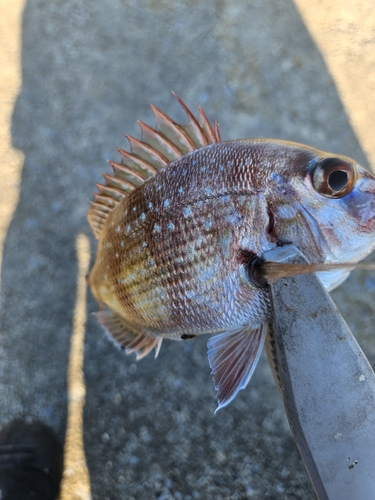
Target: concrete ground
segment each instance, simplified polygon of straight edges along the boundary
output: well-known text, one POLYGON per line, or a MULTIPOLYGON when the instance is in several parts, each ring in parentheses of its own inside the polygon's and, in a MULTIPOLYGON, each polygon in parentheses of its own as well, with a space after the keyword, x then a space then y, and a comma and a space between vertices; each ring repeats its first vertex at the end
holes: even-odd
MULTIPOLYGON (((115 349, 89 314, 86 322, 84 273, 90 244, 93 257, 96 244, 85 218, 95 184, 109 168, 105 159, 118 159, 116 147, 127 147, 124 133, 138 136, 137 118, 152 123, 149 101, 180 120, 181 113, 169 92, 174 89, 193 110, 200 103, 210 118, 219 119, 223 139, 254 137, 283 138, 352 157, 367 167, 375 158, 372 136, 374 130, 375 34, 370 0, 354 4, 342 2, 336 12, 328 1, 276 0, 179 2, 168 0, 114 0, 108 1, 2 0, 0 43, 2 72, 0 138, 2 157, 0 189, 1 236, 0 426, 20 415, 41 418, 52 426, 63 440, 68 423, 70 445, 79 450, 68 457, 62 498, 127 499, 311 499, 315 496, 289 430, 281 400, 264 356, 249 386, 227 407, 214 416, 215 396, 206 355, 206 337, 183 343, 165 342, 158 359, 147 358, 139 363, 115 349), (84 378, 81 382, 80 342, 85 334, 84 378), (82 426, 80 413, 86 391, 82 426)), ((356 271, 333 296, 373 366, 375 362, 375 343, 373 338, 375 275, 356 271)), ((95 300, 88 294, 88 313, 96 310, 95 300)))

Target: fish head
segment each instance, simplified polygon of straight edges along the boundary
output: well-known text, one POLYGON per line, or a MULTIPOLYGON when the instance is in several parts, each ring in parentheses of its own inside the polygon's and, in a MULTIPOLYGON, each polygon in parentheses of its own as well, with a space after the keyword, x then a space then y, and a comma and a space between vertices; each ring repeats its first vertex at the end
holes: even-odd
MULTIPOLYGON (((300 249, 311 263, 329 263, 358 262, 374 250, 375 246, 375 177, 353 160, 344 156, 338 156, 305 147, 294 157, 293 167, 286 160, 279 169, 275 169, 270 175, 270 205, 274 214, 273 232, 278 244, 292 243, 300 249), (286 179, 288 169, 290 177, 288 183, 286 179)), ((337 277, 330 277, 331 285, 326 287, 331 289, 342 281, 348 273, 340 270, 337 277)))
POLYGON ((315 220, 330 251, 329 262, 356 262, 368 255, 375 247, 375 177, 354 161, 347 157, 327 155, 316 157, 310 162, 307 174, 304 178, 301 190, 305 195, 301 202, 304 208, 315 220))

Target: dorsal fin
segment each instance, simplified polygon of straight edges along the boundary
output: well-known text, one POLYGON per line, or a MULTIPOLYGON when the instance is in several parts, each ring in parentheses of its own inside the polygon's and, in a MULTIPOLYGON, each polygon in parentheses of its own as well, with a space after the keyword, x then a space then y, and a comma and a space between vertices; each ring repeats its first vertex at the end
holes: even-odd
POLYGON ((150 105, 155 117, 156 125, 155 129, 138 120, 142 135, 142 141, 126 135, 130 145, 130 152, 119 149, 122 159, 121 163, 109 161, 114 171, 114 175, 104 174, 105 184, 96 184, 99 192, 94 194, 95 199, 88 213, 88 220, 97 238, 99 238, 102 228, 110 212, 120 203, 122 199, 171 162, 183 155, 212 143, 220 142, 219 126, 216 120, 212 126, 200 106, 198 106, 199 116, 198 121, 184 103, 176 94, 171 92, 185 112, 189 120, 188 125, 179 125, 161 111, 154 106, 150 105))

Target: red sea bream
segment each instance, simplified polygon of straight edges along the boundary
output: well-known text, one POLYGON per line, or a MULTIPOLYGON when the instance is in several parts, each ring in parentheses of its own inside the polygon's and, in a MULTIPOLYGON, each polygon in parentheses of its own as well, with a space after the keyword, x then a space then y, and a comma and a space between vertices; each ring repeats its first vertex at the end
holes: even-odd
MULTIPOLYGON (((208 355, 220 408, 229 403, 247 384, 259 359, 271 314, 268 289, 254 286, 248 266, 253 259, 278 246, 291 243, 303 253, 311 264, 356 262, 372 251, 375 245, 375 178, 351 159, 326 153, 304 145, 277 140, 251 139, 222 142, 217 123, 212 127, 201 109, 197 120, 181 100, 177 98, 189 118, 189 125, 180 126, 152 105, 156 121, 155 130, 140 121, 142 141, 128 136, 131 152, 120 150, 122 163, 111 162, 114 175, 105 174, 105 184, 99 185, 88 218, 98 240, 97 258, 89 277, 93 294, 102 306, 96 317, 127 352, 136 352, 141 359, 154 348, 158 354, 163 338, 179 340, 209 333, 208 355)), ((326 289, 332 289, 347 277, 346 269, 319 273, 326 289)))

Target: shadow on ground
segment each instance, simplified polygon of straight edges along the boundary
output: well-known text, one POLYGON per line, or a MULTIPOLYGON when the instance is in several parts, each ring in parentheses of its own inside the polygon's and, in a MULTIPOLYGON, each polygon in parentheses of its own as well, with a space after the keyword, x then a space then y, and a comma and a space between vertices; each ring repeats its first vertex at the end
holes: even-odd
MULTIPOLYGON (((79 232, 90 234, 85 216, 94 186, 108 168, 104 159, 117 159, 116 147, 126 147, 124 133, 138 135, 136 119, 153 121, 146 104, 150 101, 177 118, 182 117, 169 92, 174 89, 192 108, 200 102, 211 118, 219 118, 223 139, 262 136, 292 140, 351 156, 366 165, 366 161, 354 136, 327 70, 290 0, 241 2, 234 6, 230 1, 182 2, 162 1, 86 1, 29 0, 23 15, 22 88, 14 113, 12 129, 14 145, 25 153, 19 203, 8 232, 4 250, 2 277, 2 347, 1 358, 2 422, 24 413, 39 416, 51 424, 63 438, 66 422, 66 372, 76 287, 75 239, 79 232)), ((179 499, 209 498, 314 499, 314 494, 289 432, 282 405, 264 358, 249 386, 231 405, 214 416, 215 396, 207 362, 205 338, 182 343, 165 342, 158 360, 146 359, 139 363, 117 351, 102 333, 92 317, 87 326, 85 369, 87 396, 85 412, 85 446, 94 498, 179 499)), ((367 295, 375 286, 372 279, 358 273, 334 296, 355 333, 360 332, 370 360, 375 361, 374 349, 370 345, 372 304, 367 295), (350 290, 357 291, 354 301, 350 290)), ((97 307, 90 296, 89 312, 97 307)))

